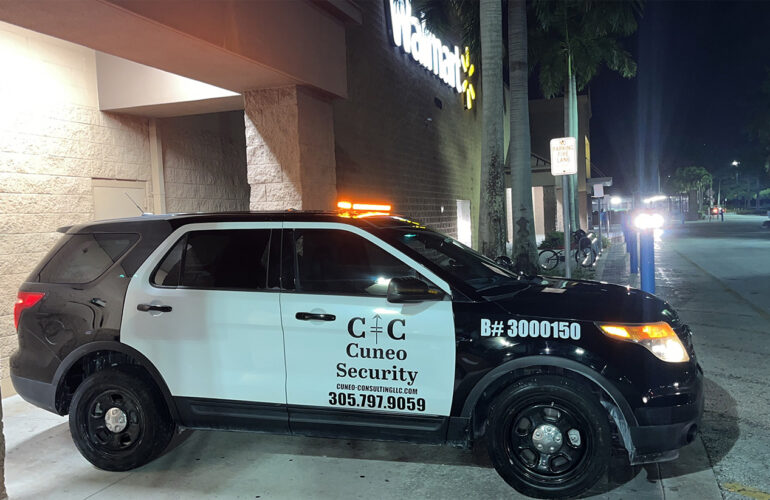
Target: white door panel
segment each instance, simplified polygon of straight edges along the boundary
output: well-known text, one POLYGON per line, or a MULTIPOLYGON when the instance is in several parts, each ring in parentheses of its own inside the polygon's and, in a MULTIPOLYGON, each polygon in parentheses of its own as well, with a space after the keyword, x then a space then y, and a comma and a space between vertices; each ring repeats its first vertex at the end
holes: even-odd
POLYGON ((276 291, 237 291, 155 287, 150 282, 151 274, 170 248, 187 231, 222 229, 279 229, 282 223, 205 223, 185 226, 176 231, 153 253, 132 278, 127 291, 121 329, 121 341, 142 353, 156 366, 174 396, 194 397, 277 403, 285 403, 285 363, 280 311, 280 294, 276 291), (142 312, 137 310, 137 304, 167 305, 173 307, 171 312, 142 312))
POLYGON ((414 304, 390 304, 385 298, 283 293, 281 297, 287 357, 287 399, 289 404, 438 415, 449 415, 452 401, 455 361, 455 345, 451 301, 437 301, 414 304), (297 312, 335 314, 335 321, 297 320, 297 312))
MULTIPOLYGON (((450 414, 453 392, 455 364, 455 340, 452 304, 449 299, 411 304, 391 304, 382 296, 347 295, 311 293, 281 293, 281 303, 286 351, 287 379, 287 402, 292 405, 445 416, 450 414), (299 320, 296 313, 335 315, 335 321, 299 320)), ((394 256, 447 292, 451 290, 446 283, 420 264, 369 233, 350 225, 330 223, 322 224, 287 223, 285 229, 336 229, 355 233, 394 256)))

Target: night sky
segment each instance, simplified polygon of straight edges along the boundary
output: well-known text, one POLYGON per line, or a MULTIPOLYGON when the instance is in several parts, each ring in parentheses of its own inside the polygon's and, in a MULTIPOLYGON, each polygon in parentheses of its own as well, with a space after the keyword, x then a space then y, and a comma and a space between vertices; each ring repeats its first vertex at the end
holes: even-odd
POLYGON ((664 177, 680 166, 699 165, 711 171, 728 165, 734 160, 747 161, 753 154, 745 129, 759 95, 759 88, 770 67, 770 1, 695 2, 647 1, 637 34, 626 41, 626 47, 633 53, 638 64, 637 78, 625 80, 605 69, 590 85, 593 114, 591 122, 592 162, 615 180, 614 193, 630 194, 644 178, 643 172, 651 173, 658 164, 664 177))

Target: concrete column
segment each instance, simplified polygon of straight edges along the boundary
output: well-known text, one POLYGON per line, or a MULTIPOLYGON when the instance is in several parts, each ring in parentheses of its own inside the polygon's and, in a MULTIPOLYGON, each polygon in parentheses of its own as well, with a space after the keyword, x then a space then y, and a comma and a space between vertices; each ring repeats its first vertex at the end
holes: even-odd
POLYGON ((336 168, 334 152, 333 117, 331 104, 309 91, 296 86, 248 91, 244 93, 244 110, 247 162, 247 178, 251 189, 250 210, 278 210, 289 209, 316 210, 333 209, 336 196, 336 168))

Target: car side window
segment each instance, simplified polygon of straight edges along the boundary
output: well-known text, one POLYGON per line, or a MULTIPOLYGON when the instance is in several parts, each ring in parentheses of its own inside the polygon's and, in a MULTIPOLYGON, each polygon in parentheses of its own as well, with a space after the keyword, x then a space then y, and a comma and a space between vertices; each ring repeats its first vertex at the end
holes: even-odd
POLYGON ((296 229, 294 233, 294 254, 296 266, 296 275, 295 284, 297 292, 314 293, 334 293, 350 295, 386 296, 390 279, 394 277, 417 276, 416 271, 386 251, 362 237, 348 231, 320 229, 296 229))
POLYGON ((184 235, 172 248, 160 263, 152 278, 152 283, 157 286, 208 289, 247 290, 263 290, 267 288, 267 280, 269 265, 271 229, 238 229, 236 230, 218 230, 192 231, 184 235))

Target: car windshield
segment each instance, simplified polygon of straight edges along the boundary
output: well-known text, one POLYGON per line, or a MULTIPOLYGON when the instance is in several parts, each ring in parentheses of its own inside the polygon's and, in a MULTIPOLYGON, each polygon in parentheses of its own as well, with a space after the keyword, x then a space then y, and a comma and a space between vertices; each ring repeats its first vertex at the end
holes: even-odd
POLYGON ((441 268, 456 279, 464 282, 478 292, 483 292, 519 281, 519 277, 511 272, 499 266, 493 261, 454 239, 450 237, 427 229, 408 227, 390 227, 385 230, 400 243, 408 247, 441 268))

